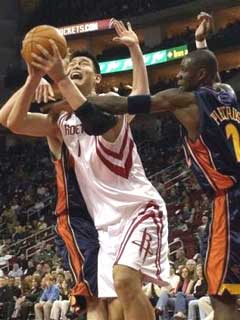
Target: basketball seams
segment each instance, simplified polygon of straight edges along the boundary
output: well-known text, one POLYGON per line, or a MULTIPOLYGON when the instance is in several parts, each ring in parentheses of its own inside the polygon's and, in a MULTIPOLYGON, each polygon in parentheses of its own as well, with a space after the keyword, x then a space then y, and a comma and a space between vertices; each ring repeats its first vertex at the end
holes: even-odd
POLYGON ((31 52, 40 53, 38 49, 36 48, 36 44, 40 44, 48 50, 52 55, 52 48, 48 40, 52 39, 53 40, 54 40, 56 44, 59 49, 60 53, 63 58, 66 56, 67 50, 67 43, 65 37, 58 32, 56 28, 51 26, 46 25, 40 26, 36 27, 28 32, 24 39, 22 43, 22 54, 24 58, 27 62, 31 62, 32 61, 31 52))

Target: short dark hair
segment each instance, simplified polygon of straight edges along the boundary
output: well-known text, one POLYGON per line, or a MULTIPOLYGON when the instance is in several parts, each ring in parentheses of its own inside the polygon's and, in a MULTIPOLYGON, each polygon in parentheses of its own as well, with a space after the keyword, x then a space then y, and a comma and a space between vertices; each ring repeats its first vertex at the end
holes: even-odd
POLYGON ((71 60, 77 57, 86 57, 90 59, 93 63, 94 67, 96 73, 99 74, 101 73, 100 68, 100 66, 97 60, 95 55, 91 52, 87 50, 75 50, 70 56, 70 63, 71 61, 71 60))
POLYGON ((217 59, 215 55, 212 51, 206 49, 202 49, 200 50, 196 50, 189 53, 186 57, 190 58, 193 62, 195 67, 199 69, 202 68, 206 69, 208 75, 211 80, 215 81, 218 70, 218 63, 217 59))

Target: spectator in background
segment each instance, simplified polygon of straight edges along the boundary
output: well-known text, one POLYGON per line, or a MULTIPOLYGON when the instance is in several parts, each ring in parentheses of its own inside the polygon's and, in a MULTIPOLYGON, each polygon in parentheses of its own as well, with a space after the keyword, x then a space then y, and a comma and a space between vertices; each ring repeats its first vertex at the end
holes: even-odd
POLYGON ((13 278, 5 278, 4 284, 2 288, 2 292, 3 296, 1 298, 0 302, 3 302, 2 312, 3 316, 3 319, 10 320, 14 310, 15 304, 17 300, 20 296, 21 294, 21 290, 15 284, 15 279, 13 278))
POLYGON ((0 267, 4 267, 9 265, 9 260, 14 256, 9 254, 7 254, 8 250, 8 249, 6 245, 2 250, 2 255, 0 257, 0 267))
POLYGON ((169 298, 175 296, 177 292, 181 280, 179 275, 176 274, 176 270, 174 264, 172 263, 170 263, 170 269, 169 286, 167 287, 162 287, 159 294, 158 293, 159 298, 156 304, 155 311, 156 316, 160 316, 160 315, 164 314, 164 313, 167 297, 169 298))
POLYGON ((43 265, 42 263, 38 263, 36 266, 36 270, 34 274, 37 274, 42 277, 44 276, 43 265))
POLYGON ((17 316, 19 319, 20 320, 27 320, 28 318, 29 313, 34 310, 34 305, 40 300, 40 296, 42 295, 43 290, 41 287, 41 277, 36 275, 32 277, 32 285, 30 291, 25 295, 23 295, 22 300, 20 304, 19 309, 17 316))
POLYGON ((43 281, 43 286, 45 286, 45 288, 40 298, 40 301, 34 305, 34 308, 36 320, 50 320, 50 315, 52 307, 54 301, 59 299, 59 289, 57 285, 56 284, 56 278, 51 275, 46 275, 43 281))
POLYGON ((25 231, 26 231, 24 226, 22 226, 18 223, 15 227, 15 233, 13 233, 12 238, 13 241, 16 242, 24 238, 25 236, 26 238, 26 234, 25 231))
POLYGON ((23 275, 23 271, 22 268, 20 268, 18 263, 14 263, 12 269, 8 274, 8 276, 13 278, 17 277, 21 277, 23 275))
POLYGON ((41 259, 45 261, 51 261, 53 258, 55 254, 55 253, 52 248, 52 245, 50 244, 46 244, 46 247, 41 251, 40 256, 41 254, 41 259))
POLYGON ((30 291, 32 278, 33 277, 29 276, 23 279, 19 278, 15 278, 15 285, 19 287, 21 291, 21 295, 16 299, 14 311, 12 315, 13 320, 14 319, 18 318, 19 314, 19 312, 21 305, 25 298, 26 293, 30 291), (19 282, 19 283, 17 282, 18 280, 19 282))
MULTIPOLYGON (((44 216, 42 216, 38 222, 37 227, 38 231, 39 231, 43 230, 47 228, 47 224, 44 220, 44 216)), ((43 207, 42 204, 41 205, 41 209, 44 208, 44 204, 43 203, 43 207)), ((40 208, 36 208, 39 209, 40 209, 40 208)), ((39 204, 38 205, 39 207, 39 204)))
POLYGON ((43 264, 42 269, 44 275, 50 274, 51 272, 51 266, 49 262, 45 261, 45 263, 43 260, 43 264))
POLYGON ((33 275, 36 270, 33 260, 28 260, 27 265, 27 267, 24 271, 24 276, 26 276, 33 275))
POLYGON ((17 257, 17 262, 19 265, 19 267, 21 267, 23 271, 24 272, 28 267, 28 262, 26 258, 25 254, 21 253, 19 257, 17 257))
POLYGON ((177 270, 179 266, 184 265, 186 264, 187 260, 186 256, 185 258, 185 253, 183 248, 179 248, 176 253, 176 258, 174 264, 176 270, 177 270))
POLYGON ((39 262, 50 261, 52 260, 55 254, 56 253, 52 250, 52 246, 50 244, 46 244, 45 240, 44 242, 43 240, 39 245, 37 252, 38 252, 37 257, 35 257, 35 261, 39 262))
POLYGON ((7 279, 3 277, 1 277, 0 280, 0 307, 4 306, 2 305, 8 300, 6 300, 7 284, 7 279))
POLYGON ((198 234, 201 239, 203 236, 203 234, 207 226, 208 222, 208 217, 207 215, 203 215, 201 220, 202 222, 203 223, 199 226, 197 230, 198 230, 198 234))
POLYGON ((1 215, 4 223, 6 224, 8 231, 11 235, 14 232, 16 224, 17 224, 17 219, 13 209, 9 207, 6 207, 4 211, 3 211, 1 215))
POLYGON ((185 267, 183 267, 180 274, 181 278, 180 285, 179 283, 179 288, 176 290, 179 291, 174 293, 174 291, 173 290, 169 292, 165 291, 167 290, 162 290, 161 295, 160 293, 159 299, 157 305, 157 315, 163 315, 163 319, 168 319, 169 314, 168 313, 168 308, 175 309, 175 304, 177 295, 181 292, 187 295, 191 293, 192 291, 194 281, 190 278, 189 270, 185 267))
POLYGON ((57 277, 57 284, 59 288, 59 299, 55 301, 54 301, 51 312, 50 318, 53 320, 67 320, 67 319, 66 315, 69 308, 70 302, 69 298, 70 286, 70 282, 65 281, 64 273, 59 273, 57 277))
POLYGON ((192 319, 190 320, 196 319, 195 306, 199 305, 198 304, 198 300, 197 299, 205 295, 207 291, 207 285, 203 277, 203 269, 201 264, 196 267, 196 279, 193 286, 191 291, 186 293, 180 292, 177 293, 175 303, 175 310, 174 319, 178 320, 185 319, 187 318, 187 310, 188 308, 188 320, 192 319))
POLYGON ((189 274, 192 280, 195 280, 196 266, 196 261, 192 259, 188 259, 185 265, 188 269, 189 270, 189 274))
POLYGON ((198 227, 196 235, 198 241, 200 254, 201 254, 202 260, 204 259, 204 254, 206 250, 205 248, 207 244, 208 238, 208 234, 207 230, 209 221, 209 219, 207 215, 203 215, 202 218, 202 224, 198 227))

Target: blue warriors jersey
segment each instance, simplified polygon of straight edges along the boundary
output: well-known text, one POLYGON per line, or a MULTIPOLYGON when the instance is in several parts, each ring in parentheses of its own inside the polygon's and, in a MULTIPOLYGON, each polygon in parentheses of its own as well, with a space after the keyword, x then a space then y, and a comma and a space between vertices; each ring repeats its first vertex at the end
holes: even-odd
POLYGON ((199 183, 205 192, 209 195, 214 195, 233 186, 240 178, 240 109, 237 103, 235 96, 225 91, 216 91, 211 88, 206 87, 202 87, 195 92, 200 114, 200 129, 199 137, 193 142, 188 139, 186 132, 184 135, 184 149, 186 158, 189 165, 193 171, 199 183))
POLYGON ((92 219, 89 213, 75 175, 74 162, 65 145, 63 144, 61 160, 54 160, 57 184, 57 194, 56 217, 57 215, 56 231, 58 235, 56 244, 64 260, 66 266, 70 267, 75 281, 75 285, 71 291, 71 294, 77 296, 97 296, 97 259, 99 247, 98 235, 92 219))

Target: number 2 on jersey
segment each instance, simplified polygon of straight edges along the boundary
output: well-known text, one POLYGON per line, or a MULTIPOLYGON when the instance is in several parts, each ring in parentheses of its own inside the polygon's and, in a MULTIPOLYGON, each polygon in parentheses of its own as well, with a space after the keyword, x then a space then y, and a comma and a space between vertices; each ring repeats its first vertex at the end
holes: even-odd
POLYGON ((232 139, 233 145, 234 150, 237 161, 238 162, 240 162, 240 135, 238 130, 235 125, 231 124, 227 124, 225 128, 225 132, 226 132, 227 139, 232 139))

